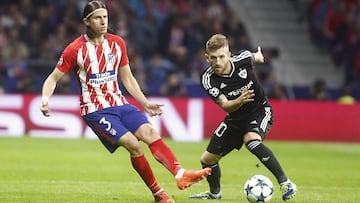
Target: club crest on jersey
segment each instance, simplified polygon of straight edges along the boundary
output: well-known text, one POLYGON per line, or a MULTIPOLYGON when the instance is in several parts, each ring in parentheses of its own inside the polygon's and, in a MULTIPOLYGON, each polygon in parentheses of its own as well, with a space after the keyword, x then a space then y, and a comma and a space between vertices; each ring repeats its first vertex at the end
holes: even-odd
POLYGON ((240 72, 238 74, 240 78, 246 79, 247 77, 247 73, 246 69, 244 69, 240 70, 240 72))
POLYGON ((108 62, 114 64, 115 62, 115 54, 113 53, 109 53, 108 56, 108 62))

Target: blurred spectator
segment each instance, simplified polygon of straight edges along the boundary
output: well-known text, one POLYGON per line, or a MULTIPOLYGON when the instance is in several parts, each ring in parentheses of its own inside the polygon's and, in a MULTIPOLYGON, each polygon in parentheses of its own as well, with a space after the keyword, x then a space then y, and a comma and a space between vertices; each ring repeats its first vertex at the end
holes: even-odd
POLYGON ((4 84, 4 82, 7 77, 7 71, 5 65, 2 60, 0 56, 0 94, 5 93, 4 84))
POLYGON ((3 82, 4 81, 0 80, 0 94, 1 94, 5 93, 4 86, 3 87, 3 82))
POLYGON ((187 17, 188 16, 178 15, 172 15, 167 21, 165 25, 163 30, 161 31, 160 32, 159 41, 160 45, 159 49, 162 51, 161 53, 168 58, 173 61, 177 61, 187 57, 187 46, 186 48, 187 40, 189 39, 187 27, 188 26, 187 17))
POLYGON ((23 86, 22 84, 17 84, 19 83, 26 80, 25 84, 26 83, 30 82, 27 78, 31 78, 31 74, 29 72, 28 66, 24 59, 21 55, 21 53, 16 51, 17 50, 11 50, 13 51, 8 54, 11 54, 11 57, 7 57, 5 62, 5 66, 7 73, 7 77, 4 81, 4 87, 6 92, 18 92, 19 87, 21 90, 23 86))
POLYGON ((338 102, 341 104, 354 104, 356 101, 354 97, 352 96, 348 87, 343 87, 342 90, 340 97, 338 98, 338 102))
MULTIPOLYGON (((4 88, 6 92, 18 92, 19 87, 21 90, 22 84, 16 84, 20 82, 24 80, 30 81, 26 77, 30 77, 31 71, 29 71, 28 66, 26 62, 29 54, 29 50, 25 43, 21 42, 19 38, 19 30, 15 28, 10 28, 8 32, 7 38, 7 42, 3 48, 1 53, 1 57, 3 58, 7 76, 4 81, 4 88)), ((31 88, 31 92, 35 92, 32 90, 31 88)))
MULTIPOLYGON (((58 94, 72 94, 77 93, 73 87, 72 84, 72 78, 75 77, 73 72, 68 73, 70 74, 66 74, 58 81, 57 85, 57 89, 56 87, 55 92, 58 94)), ((80 91, 81 90, 77 91, 80 92, 80 91)))
POLYGON ((23 92, 30 93, 36 93, 37 91, 37 77, 33 74, 27 74, 26 76, 19 78, 19 79, 16 84, 16 88, 14 91, 14 92, 19 93, 25 93, 23 92))
POLYGON ((35 20, 30 22, 28 31, 22 37, 23 42, 24 42, 29 49, 29 58, 32 59, 38 59, 40 56, 41 48, 40 50, 41 43, 42 43, 44 39, 42 35, 42 25, 39 21, 35 20))
POLYGON ((141 90, 147 95, 149 94, 149 90, 147 84, 147 75, 145 70, 145 66, 143 56, 137 53, 131 47, 128 49, 128 53, 129 61, 131 61, 131 68, 134 75, 139 85, 141 90))
POLYGON ((23 15, 15 4, 9 4, 6 9, 3 10, 4 12, 0 19, 2 24, 3 24, 4 28, 8 29, 11 28, 21 29, 27 26, 28 22, 28 19, 23 15))
POLYGON ((147 85, 149 92, 147 92, 151 95, 158 95, 161 86, 166 80, 166 78, 169 72, 171 72, 175 70, 174 65, 171 61, 165 58, 160 54, 158 53, 154 53, 149 59, 145 61, 144 66, 145 71, 147 76, 147 85))
POLYGON ((327 89, 325 81, 321 79, 318 79, 314 81, 312 86, 310 90, 310 93, 309 98, 314 100, 323 101, 330 100, 330 97, 327 91, 327 89))
POLYGON ((259 80, 263 83, 268 83, 272 79, 274 79, 269 77, 273 76, 271 74, 273 70, 272 63, 272 50, 268 49, 264 48, 266 49, 262 49, 262 51, 264 58, 264 63, 260 64, 257 64, 255 70, 259 80))
MULTIPOLYGON (((244 49, 251 50, 252 48, 250 44, 250 40, 245 27, 244 26, 242 22, 237 19, 234 12, 228 12, 225 14, 229 17, 226 17, 227 20, 223 22, 224 31, 227 35, 229 40, 230 47, 234 47, 238 50, 244 49)), ((234 52, 234 50, 231 51, 234 52)))
POLYGON ((6 44, 7 42, 7 35, 5 29, 1 20, 0 18, 0 50, 3 50, 3 48, 6 44))
POLYGON ((170 72, 167 76, 166 81, 164 82, 160 88, 160 95, 163 96, 179 97, 183 97, 187 96, 187 89, 185 85, 182 82, 178 73, 174 72, 170 72))
POLYGON ((8 30, 7 35, 7 41, 3 47, 2 52, 0 53, 4 60, 10 59, 12 58, 14 53, 16 53, 17 56, 15 57, 23 59, 27 59, 29 55, 29 50, 26 44, 20 40, 19 35, 19 30, 15 28, 12 28, 8 30))
POLYGON ((145 17, 144 19, 139 19, 132 15, 128 15, 130 16, 127 16, 128 20, 128 35, 127 39, 132 42, 132 45, 137 53, 146 56, 150 55, 157 47, 158 41, 158 32, 155 20, 152 16, 145 17))
POLYGON ((145 61, 145 70, 147 74, 149 82, 150 81, 165 81, 166 77, 169 72, 174 71, 174 67, 173 63, 169 60, 165 58, 160 54, 156 53, 155 53, 148 59, 150 60, 145 61))
POLYGON ((355 36, 354 29, 354 25, 356 22, 356 15, 355 10, 350 10, 346 15, 345 13, 344 21, 338 27, 335 31, 330 50, 331 57, 334 63, 339 66, 344 64, 346 56, 348 46, 349 46, 354 42, 355 36))
POLYGON ((188 66, 187 67, 188 70, 186 72, 190 74, 186 74, 186 78, 185 78, 187 83, 198 83, 200 79, 200 77, 203 71, 208 67, 209 67, 209 64, 205 56, 205 50, 203 49, 199 49, 194 58, 190 61, 188 66))
POLYGON ((283 100, 288 100, 288 96, 286 92, 286 87, 284 85, 280 84, 276 84, 270 91, 268 94, 268 98, 270 99, 283 100))

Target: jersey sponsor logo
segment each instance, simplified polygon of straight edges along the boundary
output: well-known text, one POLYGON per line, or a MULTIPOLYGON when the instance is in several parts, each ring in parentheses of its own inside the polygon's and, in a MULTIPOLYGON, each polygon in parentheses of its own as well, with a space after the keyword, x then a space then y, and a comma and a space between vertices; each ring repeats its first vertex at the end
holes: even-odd
POLYGON ((222 89, 226 87, 227 87, 227 85, 223 83, 220 84, 220 89, 222 89))
POLYGON ((219 89, 215 87, 214 87, 210 89, 209 90, 209 94, 213 96, 213 97, 217 97, 219 94, 219 89))
POLYGON ((250 89, 254 83, 255 82, 251 81, 246 85, 244 86, 239 89, 234 90, 228 93, 228 96, 236 96, 240 95, 243 91, 250 89))
POLYGON ((247 73, 246 69, 244 69, 240 70, 240 72, 238 74, 240 78, 246 79, 247 77, 247 73))
POLYGON ((89 83, 93 85, 97 85, 102 84, 109 82, 116 81, 117 79, 117 77, 114 70, 110 70, 112 71, 108 71, 100 73, 95 73, 90 75, 89 78, 90 78, 89 83))

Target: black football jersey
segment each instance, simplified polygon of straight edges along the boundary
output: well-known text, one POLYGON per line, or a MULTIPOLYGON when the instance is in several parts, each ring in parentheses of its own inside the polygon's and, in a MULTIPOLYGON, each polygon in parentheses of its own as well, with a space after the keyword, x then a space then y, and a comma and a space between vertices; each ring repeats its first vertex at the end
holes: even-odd
POLYGON ((226 75, 216 75, 210 67, 205 70, 201 76, 201 83, 204 89, 211 98, 215 101, 221 94, 225 95, 228 100, 232 100, 240 96, 242 92, 246 89, 254 90, 254 101, 247 103, 242 106, 237 110, 228 114, 232 118, 230 119, 241 120, 246 119, 248 115, 252 113, 265 104, 268 104, 268 102, 263 89, 257 79, 255 73, 253 69, 254 63, 254 57, 252 53, 248 50, 244 50, 230 57, 231 69, 230 74, 226 75))

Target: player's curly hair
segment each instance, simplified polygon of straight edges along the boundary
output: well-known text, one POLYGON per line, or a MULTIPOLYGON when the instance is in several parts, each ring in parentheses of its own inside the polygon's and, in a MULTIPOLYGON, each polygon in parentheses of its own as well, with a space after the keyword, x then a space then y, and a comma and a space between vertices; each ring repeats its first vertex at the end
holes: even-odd
MULTIPOLYGON (((103 2, 95 0, 93 1, 88 2, 84 9, 83 14, 83 19, 89 19, 95 10, 98 9, 102 8, 106 9, 106 5, 103 2)), ((91 26, 87 26, 86 29, 86 33, 89 38, 93 38, 95 37, 95 33, 94 32, 90 27, 91 26)))

